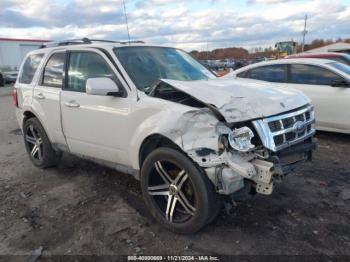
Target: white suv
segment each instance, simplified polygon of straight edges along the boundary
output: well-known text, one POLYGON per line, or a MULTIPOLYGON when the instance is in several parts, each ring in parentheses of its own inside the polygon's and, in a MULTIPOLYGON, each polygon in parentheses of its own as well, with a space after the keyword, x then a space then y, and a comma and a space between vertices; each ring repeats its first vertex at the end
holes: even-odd
POLYGON ((309 99, 298 91, 287 91, 270 87, 268 83, 255 84, 217 78, 188 54, 178 49, 146 45, 142 43, 125 43, 84 39, 79 41, 52 43, 40 49, 29 53, 22 64, 13 95, 18 120, 23 132, 26 149, 34 165, 43 168, 54 166, 65 151, 88 158, 133 175, 140 180, 145 202, 156 219, 173 231, 180 233, 193 233, 215 219, 220 209, 222 196, 240 197, 257 193, 271 195, 275 180, 290 172, 300 163, 310 159, 314 147, 314 112, 309 99))

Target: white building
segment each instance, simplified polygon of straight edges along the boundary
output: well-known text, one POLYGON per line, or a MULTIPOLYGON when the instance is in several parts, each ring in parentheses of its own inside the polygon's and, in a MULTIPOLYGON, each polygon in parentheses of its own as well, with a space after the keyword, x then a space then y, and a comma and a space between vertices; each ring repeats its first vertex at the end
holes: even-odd
POLYGON ((28 52, 32 50, 40 48, 41 45, 46 42, 49 42, 49 40, 26 39, 16 39, 4 38, 0 38, 0 69, 3 68, 14 70, 18 69, 23 59, 28 52))
POLYGON ((332 52, 338 52, 349 53, 350 55, 350 44, 348 43, 338 42, 340 43, 337 43, 333 44, 318 48, 306 51, 305 53, 315 53, 332 52))

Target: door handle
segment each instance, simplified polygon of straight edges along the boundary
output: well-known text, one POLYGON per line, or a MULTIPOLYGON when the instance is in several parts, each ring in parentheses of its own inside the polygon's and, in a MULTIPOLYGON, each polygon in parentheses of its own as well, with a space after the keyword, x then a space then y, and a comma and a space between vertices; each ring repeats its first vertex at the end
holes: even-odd
POLYGON ((35 96, 36 98, 41 99, 45 99, 45 96, 41 93, 37 93, 35 96))
POLYGON ((80 103, 79 105, 76 101, 72 100, 74 101, 65 102, 64 104, 68 107, 72 108, 76 108, 80 107, 80 103))

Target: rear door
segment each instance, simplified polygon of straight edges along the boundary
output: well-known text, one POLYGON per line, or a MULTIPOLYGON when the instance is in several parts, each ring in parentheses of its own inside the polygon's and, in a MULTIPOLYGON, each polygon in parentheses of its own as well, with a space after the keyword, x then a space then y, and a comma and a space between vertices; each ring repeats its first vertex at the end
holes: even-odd
POLYGON ((128 138, 132 131, 129 127, 130 117, 130 110, 131 100, 136 101, 136 98, 129 96, 117 77, 117 73, 113 65, 103 53, 97 50, 90 49, 70 51, 68 56, 67 71, 67 78, 64 89, 61 96, 62 118, 63 126, 64 131, 70 151, 74 153, 108 161, 128 165, 130 160, 127 156, 127 152, 129 143, 128 138), (125 93, 125 97, 119 97, 95 95, 86 94, 86 83, 87 79, 95 77, 107 77, 115 81, 119 88, 123 89, 125 93))
POLYGON ((57 145, 65 146, 66 142, 62 132, 60 108, 60 95, 62 88, 64 76, 64 68, 66 53, 63 51, 58 51, 49 55, 42 71, 37 85, 34 89, 32 106, 39 115, 38 116, 46 131, 52 143, 59 144, 57 145))
POLYGON ((342 77, 328 69, 319 66, 302 64, 291 64, 289 68, 289 82, 288 86, 301 91, 309 97, 315 107, 316 120, 316 124, 319 129, 330 130, 349 130, 349 123, 350 115, 349 110, 346 110, 347 105, 349 104, 350 88, 338 87, 332 87, 330 83, 334 80, 342 80, 342 77))
POLYGON ((17 89, 19 102, 19 106, 23 109, 23 106, 31 106, 31 101, 33 90, 39 74, 38 70, 41 66, 44 57, 44 53, 39 53, 41 54, 36 54, 28 55, 22 65, 19 74, 18 81, 16 82, 14 87, 17 89))

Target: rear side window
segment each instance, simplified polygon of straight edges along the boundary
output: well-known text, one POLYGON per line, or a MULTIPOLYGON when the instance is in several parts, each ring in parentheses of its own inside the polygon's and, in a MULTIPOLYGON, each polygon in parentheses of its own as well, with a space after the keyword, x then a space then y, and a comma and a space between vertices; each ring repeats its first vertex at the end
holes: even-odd
POLYGON ((30 84, 32 81, 36 71, 38 68, 43 58, 44 54, 35 54, 28 56, 28 57, 24 63, 21 71, 19 77, 19 83, 26 84, 30 84))
POLYGON ((342 78, 336 74, 327 69, 316 66, 310 65, 297 64, 293 64, 290 68, 290 82, 292 83, 299 84, 322 85, 331 85, 332 80, 342 80, 342 78))
POLYGON ((254 68, 250 70, 249 71, 249 75, 246 75, 247 78, 255 79, 260 80, 271 82, 278 82, 283 83, 281 82, 286 82, 287 69, 287 65, 268 65, 270 66, 265 66, 254 68))
POLYGON ((105 77, 112 78, 115 82, 115 78, 113 72, 109 66, 103 58, 98 54, 91 52, 72 52, 70 55, 68 71, 68 86, 65 88, 68 90, 81 92, 85 92, 86 88, 86 82, 88 78, 105 77))
POLYGON ((43 86, 54 87, 56 87, 61 88, 63 83, 64 69, 65 53, 54 53, 49 59, 45 67, 43 75, 43 86))

